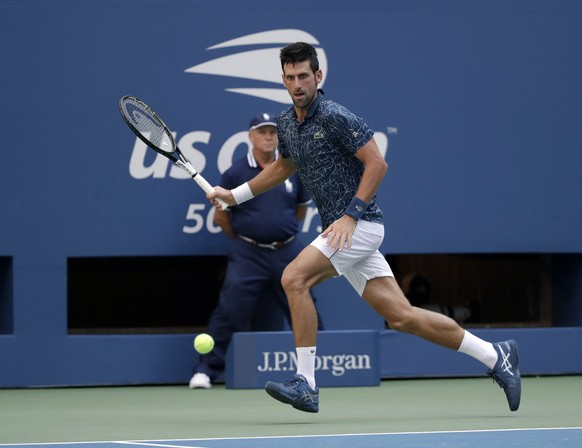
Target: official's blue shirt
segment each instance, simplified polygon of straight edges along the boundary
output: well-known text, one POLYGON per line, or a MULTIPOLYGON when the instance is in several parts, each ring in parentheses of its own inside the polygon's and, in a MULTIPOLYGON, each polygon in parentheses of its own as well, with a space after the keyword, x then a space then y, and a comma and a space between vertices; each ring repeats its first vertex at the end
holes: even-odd
MULTIPOLYGON (((304 119, 300 124, 293 106, 282 112, 278 118, 279 151, 282 157, 292 159, 302 182, 311 194, 321 216, 323 229, 341 217, 358 189, 365 166, 354 154, 373 137, 373 132, 364 121, 342 106, 325 97, 320 89, 317 97, 304 119)), ((362 218, 371 222, 382 223, 382 213, 376 203, 375 195, 362 218)))
MULTIPOLYGON (((294 175, 282 184, 246 202, 228 209, 231 214, 231 223, 235 232, 253 239, 261 243, 270 243, 274 241, 283 241, 298 233, 299 225, 296 216, 296 206, 311 203, 311 197, 296 175, 294 175)), ((251 150, 247 156, 236 161, 223 175, 220 185, 228 189, 234 188, 255 177, 262 169, 254 157, 251 150)))

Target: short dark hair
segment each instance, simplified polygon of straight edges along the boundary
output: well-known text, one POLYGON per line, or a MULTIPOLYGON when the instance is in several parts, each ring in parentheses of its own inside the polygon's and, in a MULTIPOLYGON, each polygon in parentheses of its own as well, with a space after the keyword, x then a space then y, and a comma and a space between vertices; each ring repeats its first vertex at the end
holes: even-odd
POLYGON ((310 64, 310 67, 313 73, 317 72, 319 69, 319 62, 315 48, 309 44, 302 42, 296 42, 288 45, 281 49, 280 54, 281 66, 284 72, 284 66, 287 64, 293 64, 303 62, 308 60, 310 64))

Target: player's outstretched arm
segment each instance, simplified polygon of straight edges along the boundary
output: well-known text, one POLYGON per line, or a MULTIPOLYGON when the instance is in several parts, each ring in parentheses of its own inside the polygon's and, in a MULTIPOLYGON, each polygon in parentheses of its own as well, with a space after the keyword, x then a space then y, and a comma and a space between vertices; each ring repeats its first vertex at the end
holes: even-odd
POLYGON ((292 160, 288 158, 286 159, 280 156, 271 164, 264 169, 254 178, 248 182, 248 184, 254 196, 261 194, 273 188, 286 180, 296 172, 296 168, 292 160))
POLYGON ((246 201, 273 188, 287 179, 295 173, 296 168, 291 159, 285 159, 280 156, 277 160, 263 170, 251 180, 231 190, 227 190, 219 186, 214 187, 215 191, 207 194, 206 196, 215 207, 221 211, 222 206, 218 203, 217 198, 221 199, 230 206, 236 205, 246 201))

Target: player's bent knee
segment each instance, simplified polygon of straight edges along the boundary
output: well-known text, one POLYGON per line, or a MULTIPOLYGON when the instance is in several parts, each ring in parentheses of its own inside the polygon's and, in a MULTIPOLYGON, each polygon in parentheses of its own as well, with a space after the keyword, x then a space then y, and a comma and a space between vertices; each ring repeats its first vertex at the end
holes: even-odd
POLYGON ((306 289, 307 287, 303 278, 292 268, 289 265, 284 271, 281 279, 281 283, 283 288, 287 294, 294 293, 306 289))

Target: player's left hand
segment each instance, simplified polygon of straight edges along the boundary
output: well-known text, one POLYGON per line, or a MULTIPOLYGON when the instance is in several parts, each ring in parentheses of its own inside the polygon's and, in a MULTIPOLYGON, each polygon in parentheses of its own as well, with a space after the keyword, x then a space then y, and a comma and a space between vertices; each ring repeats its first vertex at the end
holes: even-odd
POLYGON ((327 246, 331 246, 332 249, 342 251, 344 245, 348 251, 351 249, 352 237, 356 227, 356 222, 351 216, 343 215, 342 217, 330 225, 321 235, 322 237, 327 238, 327 246))

